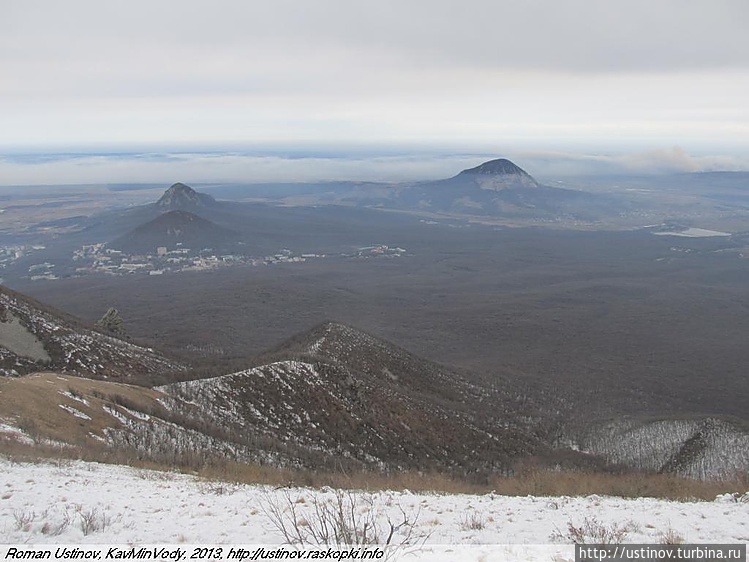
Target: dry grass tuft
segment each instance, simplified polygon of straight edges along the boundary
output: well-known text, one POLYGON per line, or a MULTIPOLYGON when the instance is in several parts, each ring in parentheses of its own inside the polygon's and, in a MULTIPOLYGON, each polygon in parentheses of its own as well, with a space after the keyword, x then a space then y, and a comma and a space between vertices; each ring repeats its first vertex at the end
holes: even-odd
POLYGON ((408 490, 424 493, 473 494, 493 493, 498 495, 555 497, 600 495, 630 498, 639 497, 650 497, 685 501, 702 500, 713 501, 718 494, 731 493, 749 488, 749 482, 741 478, 724 481, 699 481, 672 475, 639 473, 617 474, 577 471, 563 471, 539 470, 510 477, 492 477, 483 485, 470 482, 457 476, 435 473, 404 472, 391 474, 371 472, 332 473, 290 469, 224 460, 211 462, 198 466, 191 462, 183 465, 168 464, 145 459, 135 451, 125 449, 113 450, 100 444, 87 442, 74 446, 30 445, 13 440, 0 438, 0 454, 15 462, 46 462, 67 463, 74 459, 126 465, 158 472, 143 472, 142 478, 171 478, 170 473, 179 472, 199 476, 213 483, 206 486, 206 494, 231 493, 225 483, 260 484, 289 487, 298 486, 316 488, 326 487, 369 491, 388 490, 408 490))

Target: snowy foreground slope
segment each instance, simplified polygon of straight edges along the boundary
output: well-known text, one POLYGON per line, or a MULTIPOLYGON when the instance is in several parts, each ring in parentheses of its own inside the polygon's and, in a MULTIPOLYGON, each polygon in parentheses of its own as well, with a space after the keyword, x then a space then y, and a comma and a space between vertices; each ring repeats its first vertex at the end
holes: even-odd
MULTIPOLYGON (((334 491, 217 483, 183 475, 86 462, 40 463, 14 463, 0 458, 0 541, 5 544, 119 544, 136 545, 160 543, 281 544, 285 541, 266 513, 272 503, 283 508, 290 497, 298 510, 297 519, 311 517, 315 498, 334 497, 334 491)), ((552 558, 568 558, 574 554, 567 535, 568 525, 583 526, 586 520, 625 531, 624 543, 662 543, 665 534, 678 535, 687 543, 749 543, 749 500, 724 496, 713 502, 675 502, 643 498, 631 500, 608 497, 505 497, 492 494, 482 495, 413 494, 407 491, 385 491, 368 496, 374 503, 367 504, 362 492, 356 497, 362 500, 357 509, 366 510, 368 505, 397 520, 403 511, 415 522, 414 535, 427 538, 423 546, 406 559, 423 560, 449 559, 445 545, 466 545, 468 559, 481 559, 488 552, 523 552, 527 545, 548 545, 533 552, 546 552, 552 558)))

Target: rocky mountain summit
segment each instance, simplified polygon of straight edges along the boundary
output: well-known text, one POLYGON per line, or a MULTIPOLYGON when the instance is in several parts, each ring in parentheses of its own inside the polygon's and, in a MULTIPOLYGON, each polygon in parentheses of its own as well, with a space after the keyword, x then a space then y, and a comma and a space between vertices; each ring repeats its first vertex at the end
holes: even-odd
POLYGON ((194 210, 212 206, 216 204, 215 199, 210 195, 198 192, 189 186, 185 184, 178 182, 169 187, 155 205, 162 210, 194 210))
POLYGON ((470 179, 477 183, 482 189, 497 190, 520 188, 537 188, 541 185, 524 170, 509 160, 505 159, 494 159, 496 160, 487 161, 476 167, 464 170, 455 177, 458 179, 470 179))

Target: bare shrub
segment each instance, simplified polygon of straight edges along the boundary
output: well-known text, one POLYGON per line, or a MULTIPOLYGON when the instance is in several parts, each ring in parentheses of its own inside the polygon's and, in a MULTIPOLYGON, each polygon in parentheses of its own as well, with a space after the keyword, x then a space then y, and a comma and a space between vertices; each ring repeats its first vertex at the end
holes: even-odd
POLYGON ((101 513, 95 508, 85 511, 79 511, 80 527, 85 536, 105 529, 112 522, 106 513, 101 513))
POLYGON ((399 512, 397 519, 393 519, 385 510, 386 506, 371 494, 337 490, 329 494, 313 494, 311 499, 302 501, 294 495, 291 489, 266 492, 261 508, 274 528, 282 535, 286 543, 304 546, 321 545, 340 547, 351 546, 365 547, 370 546, 392 547, 387 550, 388 558, 404 548, 420 546, 425 542, 429 535, 417 531, 418 512, 409 515, 400 505, 396 506, 399 512))
POLYGON ((673 545, 683 544, 685 539, 685 538, 673 529, 669 528, 666 532, 661 534, 660 540, 660 544, 673 545))
POLYGON ((67 507, 62 514, 61 520, 52 522, 47 520, 46 519, 41 529, 42 534, 50 536, 59 536, 68 528, 71 523, 71 517, 67 507))
POLYGON ((141 470, 137 473, 139 478, 149 481, 171 481, 176 480, 177 476, 174 472, 170 472, 154 470, 141 470))
POLYGON ((599 521, 595 518, 587 518, 586 516, 582 524, 578 525, 568 522, 566 534, 558 530, 551 534, 551 541, 562 542, 570 542, 576 544, 619 544, 623 542, 629 533, 634 529, 634 525, 631 521, 622 525, 615 523, 607 525, 599 521))
POLYGON ((85 396, 73 387, 68 385, 67 390, 69 396, 75 399, 83 399, 84 397, 85 396))
POLYGON ((484 529, 486 525, 484 520, 479 514, 475 512, 471 512, 470 514, 464 514, 461 518, 460 524, 460 528, 465 531, 472 530, 480 530, 484 529))
POLYGON ((21 511, 15 510, 13 514, 15 522, 15 528, 20 531, 27 532, 30 530, 32 524, 36 517, 36 514, 33 512, 21 511))
POLYGON ((239 485, 225 482, 210 481, 199 484, 199 489, 200 493, 206 495, 214 495, 218 496, 235 494, 239 485))

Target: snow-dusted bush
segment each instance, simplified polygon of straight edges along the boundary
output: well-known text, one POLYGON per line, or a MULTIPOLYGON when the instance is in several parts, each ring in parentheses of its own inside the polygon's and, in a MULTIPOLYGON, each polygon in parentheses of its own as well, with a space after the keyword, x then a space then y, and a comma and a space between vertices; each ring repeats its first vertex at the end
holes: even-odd
POLYGON ((14 511, 13 515, 14 519, 15 525, 16 530, 20 530, 26 532, 30 530, 31 525, 35 519, 37 515, 33 512, 25 511, 14 511))
POLYGON ((551 540, 558 542, 570 542, 576 544, 619 544, 623 542, 631 531, 635 530, 633 522, 628 522, 624 524, 613 523, 608 525, 599 521, 595 518, 588 518, 586 517, 581 524, 575 525, 572 521, 568 522, 566 534, 558 530, 551 535, 551 540))
POLYGON ((660 543, 670 545, 683 544, 685 541, 684 537, 672 528, 669 528, 667 531, 661 534, 660 543))
POLYGON ((484 518, 479 514, 475 512, 471 512, 470 514, 467 513, 462 516, 460 523, 460 528, 465 531, 474 530, 483 530, 486 525, 484 518))
POLYGON ((78 512, 80 528, 84 535, 88 535, 92 533, 104 530, 110 525, 111 521, 109 516, 105 513, 100 512, 96 507, 85 511, 81 510, 78 512))
POLYGON ((417 527, 419 512, 408 514, 400 505, 388 506, 378 495, 339 490, 330 490, 312 494, 309 499, 303 495, 298 495, 290 489, 266 492, 262 507, 263 511, 275 529, 288 544, 305 545, 322 545, 339 547, 354 546, 375 546, 392 547, 387 551, 391 554, 404 548, 422 545, 430 535, 418 532, 417 527), (395 518, 389 513, 395 510, 399 513, 395 518))

